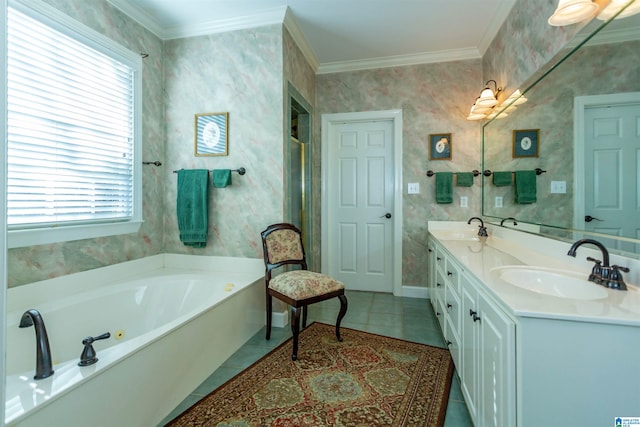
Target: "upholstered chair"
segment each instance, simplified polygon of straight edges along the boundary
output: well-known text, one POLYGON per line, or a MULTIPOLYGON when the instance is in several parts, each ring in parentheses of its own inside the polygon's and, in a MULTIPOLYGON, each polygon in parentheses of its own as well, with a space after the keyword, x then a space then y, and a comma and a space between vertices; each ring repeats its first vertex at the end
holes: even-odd
POLYGON ((291 327, 293 335, 293 344, 292 359, 297 361, 298 345, 298 339, 300 328, 300 315, 302 311, 302 328, 306 327, 307 317, 307 305, 337 297, 341 303, 336 323, 336 336, 339 342, 343 340, 340 334, 340 324, 346 313, 348 304, 344 291, 344 284, 326 275, 308 270, 300 229, 291 224, 281 223, 271 225, 261 233, 265 266, 266 304, 267 323, 266 328, 266 340, 270 339, 272 319, 272 297, 276 298, 291 306, 291 327), (286 271, 273 275, 274 270, 282 267, 286 271))

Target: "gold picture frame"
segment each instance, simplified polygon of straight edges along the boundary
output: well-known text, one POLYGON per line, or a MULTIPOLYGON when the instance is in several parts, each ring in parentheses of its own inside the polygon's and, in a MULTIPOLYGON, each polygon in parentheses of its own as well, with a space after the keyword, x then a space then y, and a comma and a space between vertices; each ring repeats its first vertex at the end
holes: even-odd
POLYGON ((452 133, 445 133, 443 134, 429 134, 429 160, 452 160, 452 133))
POLYGON ((228 112, 218 112, 216 113, 203 113, 195 114, 195 131, 194 152, 195 156, 228 156, 228 112))
POLYGON ((531 157, 535 158, 539 157, 540 131, 539 129, 526 129, 522 130, 513 130, 513 143, 512 158, 522 158, 531 157))

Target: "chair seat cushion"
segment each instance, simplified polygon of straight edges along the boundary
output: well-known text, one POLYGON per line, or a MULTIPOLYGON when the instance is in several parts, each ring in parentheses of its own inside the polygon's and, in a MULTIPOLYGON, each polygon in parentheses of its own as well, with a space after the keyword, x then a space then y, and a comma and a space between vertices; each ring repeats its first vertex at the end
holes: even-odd
POLYGON ((323 274, 306 270, 296 270, 280 274, 270 280, 269 288, 295 300, 302 300, 313 297, 330 293, 345 288, 343 283, 323 274))

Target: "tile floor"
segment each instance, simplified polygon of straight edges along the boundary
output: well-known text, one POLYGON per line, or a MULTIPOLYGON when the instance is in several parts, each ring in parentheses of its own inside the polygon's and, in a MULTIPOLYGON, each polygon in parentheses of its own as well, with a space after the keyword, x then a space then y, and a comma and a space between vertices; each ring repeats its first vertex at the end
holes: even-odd
MULTIPOLYGON (((348 291, 347 296, 349 304, 348 311, 342 322, 342 326, 430 345, 444 347, 443 338, 430 304, 428 300, 422 299, 395 297, 389 294, 353 291, 348 291)), ((270 342, 265 340, 264 330, 259 332, 216 370, 177 407, 159 426, 163 425, 260 358, 282 342, 291 336, 290 328, 285 328, 273 328, 270 342)), ((468 427, 472 425, 461 391, 458 377, 454 374, 444 427, 468 427)), ((338 312, 339 302, 335 299, 309 306, 308 323, 315 321, 333 324, 338 312)))

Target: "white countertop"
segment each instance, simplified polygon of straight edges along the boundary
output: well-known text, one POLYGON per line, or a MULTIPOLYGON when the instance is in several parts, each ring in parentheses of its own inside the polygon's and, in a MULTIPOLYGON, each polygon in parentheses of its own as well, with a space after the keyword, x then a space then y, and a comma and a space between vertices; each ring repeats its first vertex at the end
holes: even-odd
POLYGON ((427 223, 429 232, 468 271, 485 285, 487 290, 503 303, 502 305, 516 316, 640 326, 640 288, 629 283, 637 277, 637 260, 612 257, 612 263, 629 266, 634 274, 623 274, 629 290, 625 291, 615 290, 587 282, 584 286, 599 286, 605 291, 603 298, 586 300, 553 296, 521 288, 500 279, 493 269, 497 267, 518 265, 541 267, 561 270, 574 276, 587 278, 593 265, 585 260, 588 255, 600 259, 601 252, 587 245, 581 246, 575 259, 566 255, 570 245, 566 243, 500 227, 488 226, 489 237, 483 242, 476 236, 479 223, 475 222, 468 226, 465 222, 436 221, 427 223))

